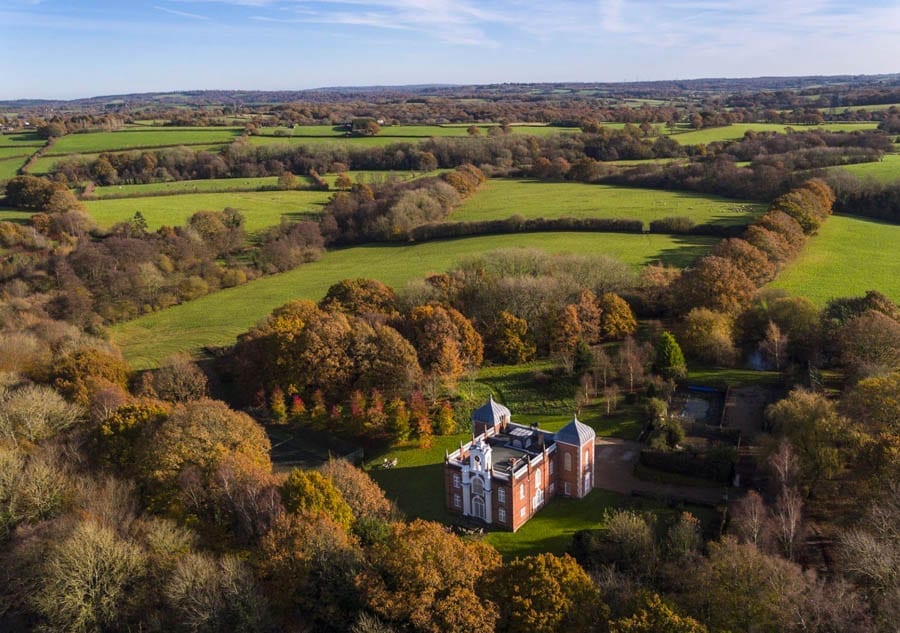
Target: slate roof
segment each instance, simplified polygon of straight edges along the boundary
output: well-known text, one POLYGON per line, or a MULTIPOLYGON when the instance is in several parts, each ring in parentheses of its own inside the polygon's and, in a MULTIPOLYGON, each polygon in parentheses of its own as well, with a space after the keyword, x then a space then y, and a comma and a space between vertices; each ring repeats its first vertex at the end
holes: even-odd
POLYGON ((577 417, 573 417, 572 421, 555 434, 555 441, 580 447, 586 443, 593 442, 596 436, 595 431, 589 426, 579 421, 577 417))
POLYGON ((510 417, 510 410, 504 406, 494 401, 491 394, 487 403, 473 412, 471 418, 472 422, 479 422, 491 425, 495 425, 500 423, 502 417, 510 417))

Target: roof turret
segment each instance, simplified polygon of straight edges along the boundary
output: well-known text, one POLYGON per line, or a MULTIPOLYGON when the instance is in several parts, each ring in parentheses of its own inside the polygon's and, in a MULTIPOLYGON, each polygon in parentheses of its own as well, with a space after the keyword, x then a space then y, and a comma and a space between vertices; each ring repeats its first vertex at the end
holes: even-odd
POLYGON ((592 443, 596 437, 595 431, 589 426, 579 421, 574 415, 572 421, 557 432, 554 437, 557 442, 578 446, 582 446, 587 443, 592 443))
POLYGON ((511 414, 509 409, 502 405, 494 401, 491 394, 487 403, 472 413, 471 418, 472 422, 478 422, 493 426, 501 423, 504 417, 508 420, 511 414))

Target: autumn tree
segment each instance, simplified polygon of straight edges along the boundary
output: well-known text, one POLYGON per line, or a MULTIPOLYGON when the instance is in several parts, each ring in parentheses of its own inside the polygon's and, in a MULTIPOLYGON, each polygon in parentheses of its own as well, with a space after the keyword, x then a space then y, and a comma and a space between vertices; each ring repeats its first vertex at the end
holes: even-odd
POLYGON ((888 372, 900 368, 900 323, 881 312, 871 310, 846 322, 839 332, 839 343, 842 362, 859 375, 874 375, 888 372))
POLYGON ((161 402, 150 400, 137 400, 123 405, 92 430, 92 448, 97 460, 121 473, 135 474, 142 439, 152 433, 157 425, 161 424, 169 414, 171 408, 161 402))
POLYGON ((345 630, 360 607, 360 597, 354 581, 363 561, 363 553, 355 539, 340 525, 324 514, 305 515, 287 514, 279 517, 260 545, 261 554, 258 569, 267 596, 284 616, 285 623, 303 621, 317 630, 345 630))
POLYGON ((757 286, 761 286, 773 279, 776 271, 774 266, 764 252, 750 243, 740 238, 729 238, 718 243, 711 254, 729 260, 739 269, 757 286))
POLYGON ((764 337, 760 344, 760 351, 771 361, 774 368, 779 370, 783 367, 785 359, 788 338, 774 322, 770 321, 766 329, 764 337))
POLYGON ((178 354, 164 361, 160 368, 152 373, 152 385, 156 395, 161 399, 178 402, 183 402, 200 399, 207 395, 207 378, 200 368, 187 355, 178 354))
POLYGON ((550 332, 550 352, 563 361, 570 372, 573 366, 575 351, 583 333, 575 304, 569 304, 557 315, 550 332))
POLYGON ((799 462, 799 482, 806 493, 811 493, 821 480, 830 478, 837 474, 847 459, 847 446, 851 438, 847 437, 848 427, 846 419, 839 415, 834 404, 823 396, 797 388, 784 399, 769 406, 766 410, 766 417, 775 430, 787 438, 796 451, 799 462))
POLYGON ((708 628, 693 618, 679 614, 676 610, 661 599, 659 594, 644 594, 638 608, 633 615, 610 622, 610 633, 707 633, 708 628))
POLYGON ((703 362, 719 365, 729 365, 735 361, 737 354, 733 341, 733 328, 734 320, 730 315, 705 308, 693 308, 684 318, 678 330, 678 339, 685 353, 689 356, 703 362))
POLYGON ((382 619, 426 633, 492 633, 498 616, 497 606, 479 597, 478 590, 500 567, 501 561, 496 551, 487 544, 462 540, 450 533, 440 524, 416 520, 410 523, 394 523, 384 541, 376 543, 368 550, 369 567, 357 576, 357 586, 363 591, 367 606, 382 619))
POLYGON ((357 519, 368 519, 387 520, 391 517, 393 509, 384 492, 369 475, 346 460, 332 458, 322 466, 321 471, 332 483, 339 492, 350 508, 353 515, 357 519))
POLYGON ((294 468, 281 487, 281 494, 285 509, 289 512, 301 515, 322 515, 326 516, 346 530, 350 528, 354 518, 351 508, 329 478, 317 471, 294 468))
POLYGON ((637 322, 633 312, 627 302, 615 293, 608 292, 601 295, 597 304, 601 313, 600 317, 599 334, 605 340, 619 340, 634 334, 637 329, 637 322))
POLYGON ((555 633, 603 630, 609 617, 609 609, 603 602, 600 592, 591 579, 572 557, 565 555, 561 557, 551 554, 539 554, 523 558, 518 558, 504 565, 489 590, 490 597, 499 608, 498 629, 512 633, 555 633))
POLYGON ((271 468, 269 456, 270 443, 263 429, 248 415, 231 410, 223 402, 212 400, 200 400, 175 405, 167 418, 150 429, 149 435, 143 443, 139 461, 141 470, 146 482, 162 492, 171 491, 175 488, 179 474, 188 466, 196 467, 205 476, 210 476, 220 461, 229 454, 241 454, 250 462, 262 468, 271 468))
POLYGON ((527 321, 504 310, 499 313, 491 330, 491 334, 487 341, 487 352, 496 360, 503 363, 518 364, 529 361, 534 357, 536 350, 528 325, 527 321))
POLYGON ((748 305, 756 289, 755 285, 749 277, 730 260, 709 254, 697 261, 692 268, 687 269, 673 286, 673 297, 682 314, 696 307, 703 307, 734 315, 748 305))
POLYGON ((361 278, 343 280, 331 286, 318 305, 324 310, 337 310, 358 316, 373 316, 377 315, 390 318, 398 315, 396 297, 393 289, 377 280, 361 278))
POLYGON ((53 369, 52 385, 68 398, 82 405, 88 405, 92 394, 99 389, 111 384, 127 389, 131 369, 119 354, 103 350, 96 347, 79 347, 58 361, 53 369))
POLYGON ((436 305, 426 305, 414 308, 409 315, 409 325, 413 333, 413 338, 420 361, 424 369, 436 373, 449 379, 458 379, 466 366, 479 367, 483 359, 483 341, 468 319, 455 309, 436 305))

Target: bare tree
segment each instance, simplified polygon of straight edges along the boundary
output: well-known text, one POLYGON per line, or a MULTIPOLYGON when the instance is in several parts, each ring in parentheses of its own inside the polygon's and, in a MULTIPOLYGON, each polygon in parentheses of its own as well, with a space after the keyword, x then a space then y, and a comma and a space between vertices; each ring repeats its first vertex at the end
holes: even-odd
POLYGON ((616 410, 619 393, 619 387, 613 384, 611 384, 603 388, 603 398, 606 404, 606 413, 609 415, 616 410))
POLYGON ((803 505, 801 496, 795 487, 783 487, 776 500, 771 513, 772 524, 775 537, 783 555, 790 560, 794 560, 797 547, 803 535, 802 518, 802 509, 803 505))
POLYGON ((771 359, 776 369, 782 368, 786 359, 786 348, 788 341, 788 337, 783 333, 777 324, 770 320, 767 326, 764 338, 760 344, 760 351, 766 356, 771 359))
POLYGON ((787 440, 782 440, 779 444, 775 452, 770 455, 768 459, 768 464, 771 470, 778 489, 793 486, 799 471, 799 463, 791 445, 787 440))
POLYGON ((733 524, 738 538, 743 542, 751 543, 762 549, 767 539, 770 528, 768 511, 762 498, 757 492, 750 490, 747 495, 735 504, 733 512, 733 524))

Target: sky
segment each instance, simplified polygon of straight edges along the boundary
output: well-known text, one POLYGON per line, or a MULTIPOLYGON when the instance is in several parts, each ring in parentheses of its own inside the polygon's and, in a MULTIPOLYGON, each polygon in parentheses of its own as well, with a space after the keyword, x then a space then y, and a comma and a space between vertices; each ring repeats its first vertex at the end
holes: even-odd
POLYGON ((612 82, 695 78, 900 73, 900 0, 233 0, 0 0, 0 99, 35 98, 65 99, 125 93, 198 89, 291 90, 333 86, 523 82, 612 82))

